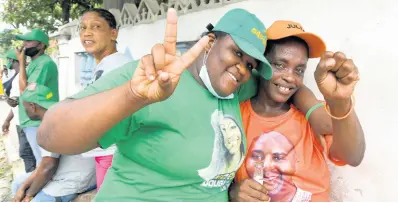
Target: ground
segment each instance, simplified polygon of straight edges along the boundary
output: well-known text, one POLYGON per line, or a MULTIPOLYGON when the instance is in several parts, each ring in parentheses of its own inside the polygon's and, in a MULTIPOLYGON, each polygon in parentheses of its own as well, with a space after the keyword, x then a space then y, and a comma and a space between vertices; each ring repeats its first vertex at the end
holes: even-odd
MULTIPOLYGON (((0 131, 1 138, 0 136, 0 201, 3 202, 8 200, 9 201, 11 197, 11 191, 10 189, 13 178, 19 175, 24 173, 24 168, 23 163, 19 156, 18 149, 18 139, 16 131, 15 122, 11 122, 10 131, 6 136, 0 131)), ((2 100, 0 100, 0 124, 2 127, 3 122, 7 116, 9 111, 10 111, 10 107, 2 100)))

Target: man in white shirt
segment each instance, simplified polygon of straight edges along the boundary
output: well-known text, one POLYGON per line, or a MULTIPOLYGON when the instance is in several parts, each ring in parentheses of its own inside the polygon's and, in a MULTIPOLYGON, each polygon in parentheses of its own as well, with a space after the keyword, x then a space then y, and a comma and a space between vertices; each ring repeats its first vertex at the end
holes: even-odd
POLYGON ((34 156, 31 148, 27 139, 26 135, 22 129, 19 125, 19 120, 18 103, 18 99, 20 95, 19 84, 19 62, 16 57, 14 50, 11 50, 6 53, 6 59, 10 62, 12 68, 15 72, 16 76, 13 78, 10 92, 10 96, 7 99, 7 103, 11 106, 11 110, 9 114, 3 124, 2 129, 3 133, 8 133, 10 124, 13 119, 16 125, 19 141, 19 156, 23 159, 25 167, 25 172, 28 173, 33 171, 36 167, 36 160, 34 156))
MULTIPOLYGON (((28 173, 15 179, 12 185, 12 192, 14 196, 14 201, 19 202, 70 202, 79 194, 94 189, 96 184, 95 161, 91 158, 85 158, 80 155, 62 155, 54 153, 41 149, 42 161, 32 173, 28 173)), ((49 108, 58 101, 51 90, 47 87, 36 83, 31 83, 26 89, 21 96, 21 100, 28 117, 32 120, 41 120, 48 108, 49 108)))

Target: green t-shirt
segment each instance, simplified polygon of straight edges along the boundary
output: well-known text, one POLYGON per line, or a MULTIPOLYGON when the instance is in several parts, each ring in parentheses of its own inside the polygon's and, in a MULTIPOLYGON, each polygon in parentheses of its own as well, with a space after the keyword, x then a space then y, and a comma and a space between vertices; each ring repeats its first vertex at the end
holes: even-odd
MULTIPOLYGON (((167 100, 150 105, 138 111, 120 122, 110 130, 99 140, 99 144, 104 148, 116 143, 117 149, 114 155, 113 162, 94 201, 228 201, 228 190, 237 170, 243 161, 246 153, 246 141, 242 126, 238 96, 230 100, 219 100, 212 95, 193 78, 189 71, 185 71, 174 93, 167 100)), ((138 61, 134 61, 123 66, 104 76, 83 91, 71 98, 80 98, 117 87, 130 80, 138 61)))
MULTIPOLYGON (((47 55, 43 54, 34 60, 32 60, 26 70, 27 78, 27 83, 37 83, 46 86, 52 90, 55 99, 59 100, 58 81, 58 72, 57 67, 53 60, 47 55)), ((33 121, 29 119, 22 104, 22 100, 20 98, 18 107, 19 109, 19 119, 21 127, 36 127, 40 125, 41 121, 33 121)))

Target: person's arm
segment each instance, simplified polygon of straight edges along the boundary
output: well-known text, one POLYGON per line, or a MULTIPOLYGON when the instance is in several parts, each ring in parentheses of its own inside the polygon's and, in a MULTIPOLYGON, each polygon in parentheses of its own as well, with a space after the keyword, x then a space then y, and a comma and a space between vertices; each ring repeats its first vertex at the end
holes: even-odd
POLYGON ((140 109, 146 106, 146 102, 134 96, 131 92, 129 82, 110 90, 79 99, 71 99, 61 102, 48 110, 45 115, 38 131, 38 144, 48 151, 53 151, 62 154, 77 154, 88 151, 97 147, 99 139, 110 129, 125 118, 133 114, 140 109))
MULTIPOLYGON (((27 76, 25 67, 21 65, 20 64, 21 68, 20 66, 21 70, 19 76, 19 88, 20 92, 23 92, 26 88, 28 84, 27 80, 27 76)), ((19 63, 22 64, 24 63, 19 63)))
MULTIPOLYGON (((310 115, 308 120, 314 132, 317 136, 325 135, 326 134, 331 134, 333 133, 332 128, 332 122, 330 116, 328 115, 323 107, 319 107, 321 108, 316 108, 310 115)), ((294 94, 293 99, 293 103, 297 109, 298 108, 305 116, 309 110, 314 106, 319 103, 323 103, 317 99, 311 90, 304 85, 294 94)))
POLYGON ((2 126, 2 132, 4 133, 8 133, 9 131, 10 122, 11 122, 14 116, 13 112, 12 111, 11 109, 10 111, 2 126))
POLYGON ((28 189, 25 196, 29 198, 29 197, 33 197, 42 190, 45 185, 51 180, 57 170, 59 162, 59 158, 47 157, 43 157, 41 162, 35 171, 35 175, 33 180, 28 189))
POLYGON ((13 111, 11 109, 9 113, 8 115, 9 116, 7 116, 5 121, 7 122, 11 122, 14 117, 13 111))
POLYGON ((351 59, 347 59, 343 53, 339 52, 327 52, 323 54, 314 74, 317 85, 320 91, 323 95, 329 107, 332 119, 333 131, 333 141, 329 150, 329 158, 336 159, 342 161, 352 166, 358 166, 363 160, 365 149, 365 142, 364 133, 358 118, 354 110, 355 101, 351 101, 356 84, 359 80, 359 76, 358 69, 351 59))
MULTIPOLYGON (((364 155, 365 148, 365 144, 364 133, 358 118, 354 109, 348 116, 348 117, 341 120, 332 119, 333 129, 333 141, 329 151, 329 155, 333 158, 344 161, 346 163, 352 166, 358 166, 362 162, 364 155)), ((337 100, 333 101, 326 101, 330 108, 330 112, 333 116, 340 117, 346 115, 349 111, 352 105, 350 100, 337 100)))
POLYGON ((26 66, 25 68, 26 63, 26 59, 24 51, 26 50, 23 48, 20 50, 16 50, 16 55, 19 62, 19 89, 21 93, 25 90, 28 84, 28 80, 26 72, 26 66))
POLYGON ((38 169, 35 169, 32 173, 18 189, 18 190, 12 200, 14 202, 20 202, 24 199, 26 198, 26 190, 30 187, 33 182, 35 178, 36 170, 38 169))

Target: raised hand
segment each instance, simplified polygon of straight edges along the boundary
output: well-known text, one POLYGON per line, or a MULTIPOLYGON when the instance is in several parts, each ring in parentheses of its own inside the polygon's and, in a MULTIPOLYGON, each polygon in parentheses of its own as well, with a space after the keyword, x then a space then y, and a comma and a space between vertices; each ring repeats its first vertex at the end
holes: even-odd
POLYGON ((314 74, 318 87, 321 93, 322 93, 326 100, 349 100, 355 88, 356 83, 359 81, 359 75, 358 70, 356 66, 351 59, 347 59, 344 53, 338 52, 335 53, 331 52, 327 52, 323 54, 314 74))
POLYGON ((23 62, 24 64, 26 60, 25 51, 25 47, 23 46, 20 48, 15 49, 16 56, 20 64, 21 63, 23 62))
POLYGON ((152 47, 151 54, 142 57, 136 70, 130 82, 133 94, 139 98, 147 101, 151 103, 167 99, 174 91, 184 70, 190 66, 201 54, 208 42, 208 37, 206 36, 202 38, 190 49, 186 53, 180 57, 176 55, 177 27, 177 15, 175 9, 169 9, 167 16, 167 21, 164 41, 163 44, 157 44, 152 47))

